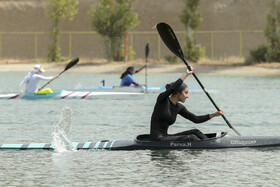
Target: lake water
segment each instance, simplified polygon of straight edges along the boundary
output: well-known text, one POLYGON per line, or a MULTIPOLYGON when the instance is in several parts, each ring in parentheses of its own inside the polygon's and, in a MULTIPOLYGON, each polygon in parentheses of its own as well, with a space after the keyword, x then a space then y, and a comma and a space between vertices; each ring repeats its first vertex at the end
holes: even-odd
MULTIPOLYGON (((250 149, 201 150, 171 150, 153 151, 149 150, 137 151, 108 151, 102 150, 76 151, 0 151, 0 186, 230 186, 277 186, 280 181, 280 149, 276 148, 250 149)), ((62 120, 66 120, 62 110, 67 107, 72 110, 71 120, 71 132, 69 136, 72 141, 83 142, 91 140, 133 138, 139 134, 149 133, 149 122, 158 93, 148 93, 144 97, 133 100, 122 100, 113 98, 92 100, 41 100, 37 101, 19 100, 0 100, 0 107, 0 143, 28 143, 32 142, 49 143, 53 141, 53 131, 62 120)), ((223 75, 199 74, 197 75, 219 107, 224 110, 226 116, 233 126, 243 135, 280 135, 280 76, 254 75, 223 75)), ((67 72, 49 85, 52 89, 86 87, 98 87, 100 80, 105 79, 107 86, 119 85, 120 80, 118 74, 73 73, 67 72)), ((203 133, 227 131, 230 135, 236 135, 226 124, 221 117, 213 119, 205 123, 196 125, 178 116, 176 123, 170 127, 169 132, 174 133, 193 128, 199 128, 203 133)), ((216 111, 214 107, 204 93, 190 90, 189 98, 184 105, 195 114, 204 114, 216 111)), ((6 73, 0 72, 0 92, 13 93, 20 91, 19 83, 26 73, 6 73)), ((182 74, 174 73, 168 74, 148 74, 148 83, 153 86, 163 86, 168 82, 175 81, 182 74)), ((199 87, 193 77, 189 77, 185 82, 191 87, 199 87)), ((144 83, 144 73, 133 76, 137 82, 144 83)))

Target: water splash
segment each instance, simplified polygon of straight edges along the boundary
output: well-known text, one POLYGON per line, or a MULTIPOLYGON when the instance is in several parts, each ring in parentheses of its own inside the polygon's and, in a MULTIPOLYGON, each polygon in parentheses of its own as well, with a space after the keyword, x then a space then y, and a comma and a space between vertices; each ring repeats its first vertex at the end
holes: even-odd
POLYGON ((64 107, 61 113, 61 115, 58 123, 54 125, 54 130, 52 134, 53 139, 52 142, 55 152, 59 152, 73 151, 76 149, 72 146, 71 135, 72 116, 72 112, 71 108, 67 107, 64 107))

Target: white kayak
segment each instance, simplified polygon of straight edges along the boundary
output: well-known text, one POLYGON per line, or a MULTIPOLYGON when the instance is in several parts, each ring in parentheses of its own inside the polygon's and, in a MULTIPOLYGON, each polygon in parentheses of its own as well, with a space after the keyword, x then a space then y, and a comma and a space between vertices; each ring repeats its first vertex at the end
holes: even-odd
MULTIPOLYGON (((82 88, 69 88, 65 90, 85 91, 89 91, 102 92, 106 91, 107 92, 131 92, 146 93, 144 92, 153 93, 158 93, 162 92, 166 90, 165 87, 153 86, 137 86, 139 87, 133 86, 122 86, 124 87, 118 86, 114 86, 110 87, 104 86, 100 86, 102 87, 82 88)), ((189 90, 192 92, 203 92, 203 90, 201 88, 197 87, 198 88, 193 87, 189 87, 189 90)))
POLYGON ((102 87, 85 88, 74 88, 70 90, 88 91, 93 90, 91 91, 96 91, 100 92, 104 91, 109 92, 146 92, 144 91, 151 92, 160 92, 165 90, 165 88, 164 87, 148 86, 114 86, 109 87, 105 86, 100 86, 102 87))
POLYGON ((0 99, 27 99, 31 100, 44 99, 95 99, 107 97, 108 98, 114 98, 131 99, 144 95, 143 93, 127 92, 97 92, 87 91, 89 92, 83 91, 85 92, 79 91, 67 91, 63 90, 63 91, 52 93, 36 93, 32 94, 16 93, 4 94, 0 94, 0 99))

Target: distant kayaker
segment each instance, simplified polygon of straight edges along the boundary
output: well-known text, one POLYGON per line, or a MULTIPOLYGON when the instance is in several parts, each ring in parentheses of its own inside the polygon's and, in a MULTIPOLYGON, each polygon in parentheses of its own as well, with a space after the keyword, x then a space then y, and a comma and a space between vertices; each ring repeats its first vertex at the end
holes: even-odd
POLYGON ((132 76, 134 74, 139 72, 144 69, 147 65, 145 64, 144 66, 137 70, 135 70, 135 68, 131 66, 127 68, 125 72, 123 73, 122 74, 120 78, 122 79, 120 86, 131 86, 133 84, 135 86, 148 86, 145 84, 140 84, 135 82, 132 76))
POLYGON ((184 105, 178 102, 184 103, 188 96, 188 89, 187 85, 183 82, 189 75, 193 73, 193 67, 191 71, 187 70, 177 81, 166 85, 166 91, 160 94, 157 99, 151 119, 150 135, 152 140, 159 141, 198 141, 203 139, 207 139, 207 136, 203 134, 199 129, 193 129, 189 130, 175 134, 168 134, 168 129, 170 125, 174 124, 176 120, 177 114, 179 114, 183 117, 195 123, 202 123, 214 117, 224 114, 222 110, 209 114, 198 116, 188 111, 184 105))
POLYGON ((59 76, 58 74, 54 76, 50 77, 42 76, 41 74, 46 71, 41 67, 42 66, 38 64, 33 67, 33 69, 25 76, 26 77, 22 80, 21 85, 27 84, 26 85, 25 93, 29 93, 28 94, 37 92, 38 90, 39 81, 42 80, 50 80, 58 78, 59 76))

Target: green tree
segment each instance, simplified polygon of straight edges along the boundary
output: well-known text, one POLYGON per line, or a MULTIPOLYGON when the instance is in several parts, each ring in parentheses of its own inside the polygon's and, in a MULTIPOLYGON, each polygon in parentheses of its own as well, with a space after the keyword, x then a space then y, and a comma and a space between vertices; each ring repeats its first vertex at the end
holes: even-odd
POLYGON ((268 13, 267 18, 267 24, 265 30, 265 36, 267 37, 268 41, 269 44, 267 53, 266 55, 267 61, 272 62, 272 61, 277 62, 279 62, 280 60, 280 7, 279 0, 272 0, 271 6, 272 8, 270 12, 268 13))
POLYGON ((191 61, 193 62, 197 62, 200 58, 204 56, 205 52, 205 49, 199 45, 195 45, 195 36, 194 32, 198 26, 199 26, 202 21, 202 19, 200 15, 197 11, 198 6, 199 4, 199 0, 184 0, 185 4, 183 11, 179 16, 181 20, 181 21, 184 25, 187 33, 185 39, 184 54, 185 52, 186 59, 191 61))
POLYGON ((47 16, 48 16, 51 21, 51 27, 49 33, 50 39, 50 43, 48 49, 48 60, 51 61, 56 61, 54 62, 61 60, 61 56, 59 44, 59 24, 61 19, 66 19, 71 20, 73 19, 75 14, 77 14, 78 10, 77 6, 78 4, 78 0, 46 0, 49 6, 48 7, 46 11, 47 16))
POLYGON ((104 37, 106 55, 108 59, 112 59, 116 61, 120 61, 121 57, 120 53, 123 40, 124 34, 136 27, 138 23, 138 15, 134 11, 131 5, 134 0, 98 0, 97 4, 92 5, 88 13, 88 16, 92 29, 96 30, 100 35, 104 37))

